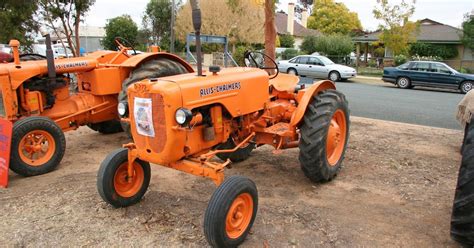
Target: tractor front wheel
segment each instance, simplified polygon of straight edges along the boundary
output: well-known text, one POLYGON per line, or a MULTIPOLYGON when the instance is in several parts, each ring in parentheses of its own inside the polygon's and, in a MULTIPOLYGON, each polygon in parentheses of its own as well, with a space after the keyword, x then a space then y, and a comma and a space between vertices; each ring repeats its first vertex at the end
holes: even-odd
POLYGON ((122 207, 127 207, 135 204, 140 201, 147 190, 149 185, 151 174, 150 166, 147 162, 137 159, 133 162, 133 175, 130 177, 128 173, 128 150, 124 148, 121 148, 108 155, 101 164, 97 177, 97 185, 98 191, 103 200, 117 208, 122 207))
POLYGON ((314 97, 307 109, 302 123, 300 127, 301 137, 299 146, 300 150, 299 159, 304 174, 311 180, 315 182, 320 182, 329 181, 336 176, 341 167, 348 141, 349 133, 349 113, 348 104, 343 94, 335 90, 326 90, 314 97))
POLYGON ((204 218, 204 228, 206 239, 212 247, 236 247, 244 241, 250 230, 255 219, 258 207, 258 193, 254 182, 247 178, 242 176, 232 176, 226 180, 216 189, 209 202, 204 218))
POLYGON ((44 117, 28 117, 14 123, 13 130, 13 134, 11 146, 11 162, 10 169, 16 173, 23 176, 33 176, 47 173, 55 169, 59 164, 62 159, 65 152, 66 144, 64 133, 58 125, 51 119, 44 117))

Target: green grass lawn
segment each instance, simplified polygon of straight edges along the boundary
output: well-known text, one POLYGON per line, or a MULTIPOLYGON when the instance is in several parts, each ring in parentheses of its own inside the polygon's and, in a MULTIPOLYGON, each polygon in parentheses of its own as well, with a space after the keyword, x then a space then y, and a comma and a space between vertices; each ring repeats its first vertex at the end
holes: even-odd
POLYGON ((383 69, 378 68, 366 67, 359 67, 357 71, 358 73, 358 75, 365 76, 380 76, 380 78, 383 74, 383 69))

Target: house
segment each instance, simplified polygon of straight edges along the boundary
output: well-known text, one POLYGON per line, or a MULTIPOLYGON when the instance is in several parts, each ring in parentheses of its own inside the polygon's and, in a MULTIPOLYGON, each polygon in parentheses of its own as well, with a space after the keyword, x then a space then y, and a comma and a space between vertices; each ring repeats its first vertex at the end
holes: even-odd
MULTIPOLYGON (((91 52, 104 49, 101 44, 101 40, 105 37, 105 30, 103 27, 89 26, 81 26, 79 30, 79 38, 81 47, 85 53, 91 52)), ((51 32, 51 39, 53 44, 60 44, 60 39, 67 44, 67 40, 65 36, 58 37, 51 32)), ((37 39, 39 44, 44 44, 45 40, 42 36, 41 38, 37 39)), ((71 40, 75 41, 75 37, 73 35, 71 40)))
POLYGON ((311 36, 319 36, 323 35, 318 31, 313 29, 308 29, 307 26, 308 14, 307 10, 304 10, 301 15, 301 24, 296 21, 295 14, 295 3, 288 3, 288 14, 283 12, 279 12, 275 13, 275 23, 278 35, 282 35, 286 34, 293 35, 295 39, 294 47, 297 48, 302 44, 304 37, 311 36))
MULTIPOLYGON (((463 32, 462 30, 427 18, 418 21, 419 25, 416 35, 416 41, 433 44, 446 44, 456 46, 458 51, 458 56, 447 61, 448 64, 455 68, 459 68, 463 63, 473 65, 472 61, 474 60, 473 53, 469 48, 465 48, 460 39, 463 32)), ((356 44, 356 53, 360 55, 362 49, 364 54, 373 54, 374 47, 370 45, 379 40, 379 37, 382 31, 377 31, 353 38, 353 40, 356 44)), ((392 58, 393 56, 391 50, 385 48, 385 58, 392 58)), ((365 62, 367 62, 367 56, 364 56, 365 62)))
POLYGON ((101 40, 105 37, 106 33, 104 28, 102 27, 90 26, 82 26, 79 30, 79 36, 81 47, 82 49, 83 47, 86 53, 104 49, 101 43, 101 40))

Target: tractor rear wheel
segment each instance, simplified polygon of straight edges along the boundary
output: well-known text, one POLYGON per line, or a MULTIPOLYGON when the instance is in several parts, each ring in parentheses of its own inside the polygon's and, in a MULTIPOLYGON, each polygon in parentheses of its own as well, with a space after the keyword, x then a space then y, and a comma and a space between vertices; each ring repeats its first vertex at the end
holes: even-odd
POLYGON ((470 247, 474 246, 474 125, 469 125, 469 130, 465 142, 464 148, 462 152, 463 156, 461 166, 459 171, 458 178, 453 205, 451 221, 451 238, 470 247))
MULTIPOLYGON (((187 69, 183 65, 176 61, 166 58, 159 58, 151 60, 145 62, 138 67, 133 70, 128 78, 123 81, 122 85, 122 89, 118 96, 118 101, 128 101, 127 90, 129 86, 139 81, 149 78, 156 78, 175 75, 180 74, 188 73, 187 69)), ((130 126, 128 122, 121 122, 122 127, 125 132, 131 137, 130 126)))
POLYGON ((301 136, 299 146, 300 150, 299 159, 303 172, 308 178, 314 182, 322 182, 329 181, 336 176, 341 167, 348 141, 349 133, 349 113, 348 104, 343 94, 335 90, 326 90, 314 97, 307 109, 300 127, 301 136))
POLYGON ((244 241, 250 230, 255 219, 258 207, 258 194, 256 186, 252 180, 242 176, 231 176, 220 185, 212 195, 205 213, 204 222, 204 230, 206 239, 212 247, 236 247, 244 241))
POLYGON ((105 134, 112 134, 116 133, 121 132, 123 131, 121 123, 119 120, 111 120, 102 122, 98 123, 92 123, 87 125, 89 128, 100 133, 105 134))
MULTIPOLYGON (((255 143, 250 143, 246 144, 242 147, 231 153, 220 153, 215 156, 219 157, 221 160, 225 161, 229 159, 233 162, 240 162, 245 160, 248 158, 255 147, 255 143)), ((236 147, 235 141, 230 136, 229 139, 224 143, 218 146, 217 149, 222 150, 232 149, 236 147)))
POLYGON ((114 151, 105 158, 99 169, 97 177, 97 185, 98 191, 103 200, 117 208, 122 207, 127 207, 135 204, 140 201, 147 190, 149 185, 151 175, 151 171, 149 163, 138 159, 133 162, 133 177, 128 177, 128 149, 122 148, 114 151))
POLYGON ((44 117, 28 117, 14 123, 13 130, 13 134, 11 146, 11 160, 10 169, 16 173, 25 176, 32 176, 44 174, 53 170, 58 166, 64 155, 66 146, 65 136, 61 128, 51 119, 44 117))

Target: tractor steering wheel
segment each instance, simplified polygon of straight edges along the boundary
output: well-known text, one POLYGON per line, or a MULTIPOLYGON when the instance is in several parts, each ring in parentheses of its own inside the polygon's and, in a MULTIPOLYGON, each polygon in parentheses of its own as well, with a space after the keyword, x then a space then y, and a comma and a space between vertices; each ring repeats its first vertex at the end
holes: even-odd
POLYGON ((277 63, 270 57, 264 53, 257 51, 246 51, 244 55, 244 59, 246 67, 255 67, 261 69, 266 70, 272 80, 274 78, 279 74, 279 71, 277 63), (273 65, 271 66, 266 66, 265 63, 266 60, 270 61, 273 65))
POLYGON ((127 40, 124 38, 120 37, 116 37, 114 40, 114 41, 116 44, 119 51, 121 51, 123 49, 129 50, 133 50, 133 55, 136 55, 137 53, 135 49, 131 43, 127 40), (126 45, 128 46, 125 46, 126 45))

